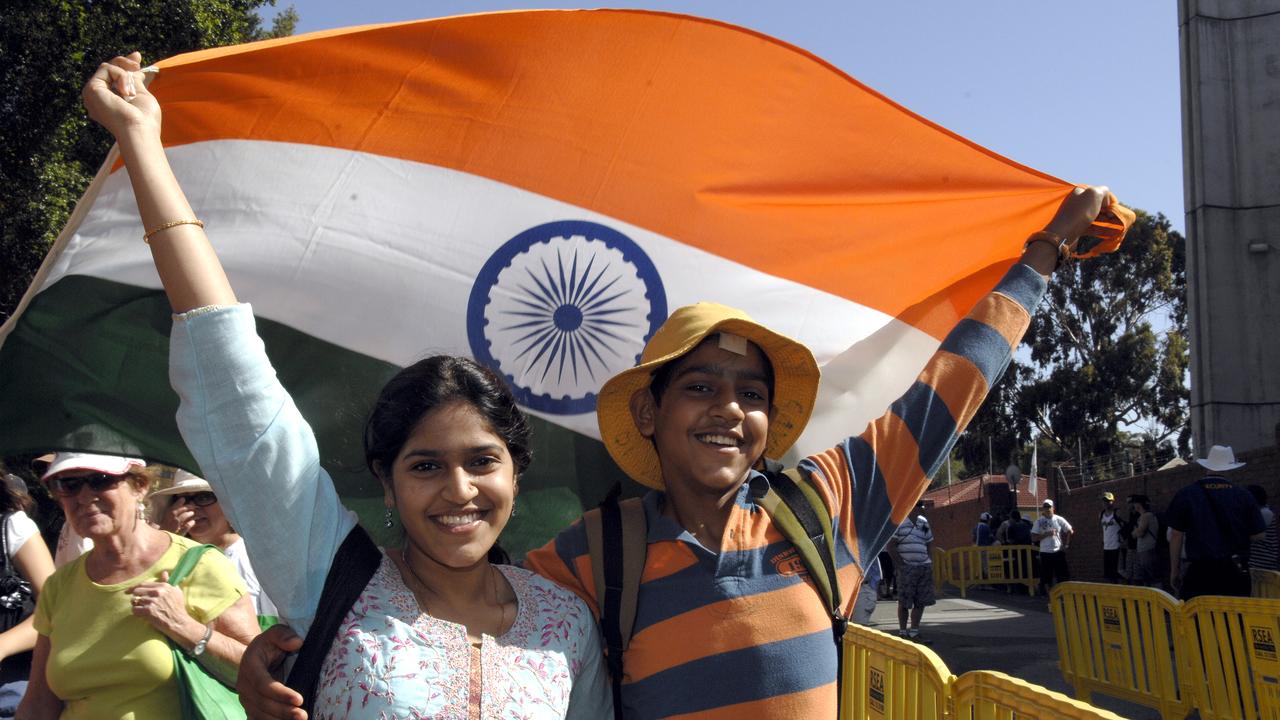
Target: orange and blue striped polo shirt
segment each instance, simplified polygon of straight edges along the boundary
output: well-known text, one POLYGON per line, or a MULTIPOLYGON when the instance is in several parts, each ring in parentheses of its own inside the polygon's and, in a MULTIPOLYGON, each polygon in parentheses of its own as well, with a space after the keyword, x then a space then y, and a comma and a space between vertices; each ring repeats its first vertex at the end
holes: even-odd
MULTIPOLYGON (((644 498, 649 539, 632 640, 624 656, 623 705, 628 718, 834 718, 836 703, 836 655, 830 621, 796 551, 756 501, 768 491, 768 478, 754 470, 738 492, 718 551, 709 550, 662 512, 664 494, 654 491, 644 498)), ((876 556, 924 490, 959 435, 1008 364, 1030 321, 1030 312, 1045 291, 1046 281, 1029 267, 1018 263, 946 338, 909 390, 862 432, 800 462, 829 507, 836 527, 837 570, 847 613, 851 612, 862 577, 860 558, 876 556)), ((578 593, 599 616, 585 530, 580 521, 528 556, 526 566, 578 593)))

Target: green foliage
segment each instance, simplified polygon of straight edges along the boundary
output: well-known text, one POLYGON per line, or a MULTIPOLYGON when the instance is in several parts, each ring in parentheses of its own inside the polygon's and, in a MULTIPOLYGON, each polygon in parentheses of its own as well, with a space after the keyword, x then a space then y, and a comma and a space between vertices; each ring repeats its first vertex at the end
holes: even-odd
POLYGON ((100 61, 136 49, 149 61, 200 49, 287 35, 293 31, 298 17, 292 5, 279 13, 270 29, 265 29, 258 11, 276 0, 30 0, 7 4, 0 31, 0 109, 0 179, 0 253, 0 323, 12 315, 47 252, 110 148, 109 135, 88 121, 79 101, 81 85, 100 61))
POLYGON ((988 435, 992 438, 997 466, 1013 454, 1027 456, 1032 427, 1056 446, 1051 457, 1039 456, 1042 468, 1052 460, 1111 455, 1136 447, 1152 452, 1160 445, 1174 445, 1182 456, 1189 452, 1188 391, 1186 380, 1189 359, 1186 322, 1185 242, 1164 216, 1141 212, 1120 250, 1109 256, 1071 264, 1056 272, 1045 299, 1034 316, 1024 342, 1030 353, 1030 363, 1016 359, 962 439, 958 450, 971 472, 986 471, 988 435))

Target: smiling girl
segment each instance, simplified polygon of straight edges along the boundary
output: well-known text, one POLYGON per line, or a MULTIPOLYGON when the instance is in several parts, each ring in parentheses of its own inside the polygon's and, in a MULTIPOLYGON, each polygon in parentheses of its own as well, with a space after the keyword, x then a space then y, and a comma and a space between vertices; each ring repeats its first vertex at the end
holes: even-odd
MULTIPOLYGON (((530 464, 528 424, 501 380, 469 359, 434 356, 404 369, 384 387, 367 424, 364 441, 367 464, 383 485, 387 524, 402 519, 404 547, 383 552, 379 567, 341 623, 321 670, 314 708, 317 717, 600 718, 610 715, 611 703, 602 672, 598 634, 588 608, 575 595, 521 569, 493 564, 489 555, 512 513, 520 473, 530 464)), ((312 628, 325 580, 338 549, 356 524, 320 463, 315 437, 268 363, 249 305, 239 304, 215 254, 170 169, 160 141, 160 107, 142 84, 138 54, 104 63, 84 87, 84 102, 91 116, 114 134, 130 177, 159 275, 176 315, 171 338, 171 379, 181 399, 178 420, 183 436, 232 523, 243 537, 266 592, 276 601, 282 619, 304 636, 312 628)))

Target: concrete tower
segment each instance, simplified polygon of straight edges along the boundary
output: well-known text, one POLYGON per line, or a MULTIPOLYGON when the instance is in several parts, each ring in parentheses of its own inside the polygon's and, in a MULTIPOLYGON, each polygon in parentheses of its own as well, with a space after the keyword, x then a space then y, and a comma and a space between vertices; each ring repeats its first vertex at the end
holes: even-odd
POLYGON ((1280 417, 1280 0, 1179 0, 1179 23, 1183 108, 1184 174, 1187 239, 1187 272, 1191 358, 1191 417, 1195 450, 1203 456, 1211 444, 1229 444, 1238 451, 1276 444, 1280 417))

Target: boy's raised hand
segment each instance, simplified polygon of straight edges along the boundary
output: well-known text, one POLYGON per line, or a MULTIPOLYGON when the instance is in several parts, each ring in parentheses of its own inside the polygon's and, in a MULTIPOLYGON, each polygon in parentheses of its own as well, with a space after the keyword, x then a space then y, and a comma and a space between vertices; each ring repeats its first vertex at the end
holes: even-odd
POLYGON ((118 139, 131 129, 159 130, 161 118, 160 105, 145 87, 141 54, 134 52, 126 56, 118 56, 100 65, 86 83, 82 91, 82 99, 90 117, 103 126, 118 139))
POLYGON ((1106 186, 1076 187, 1059 207, 1057 212, 1045 229, 1067 239, 1070 246, 1077 240, 1089 228, 1098 217, 1109 195, 1109 190, 1106 186))
POLYGON ((1074 249, 1081 235, 1085 233, 1099 216, 1110 194, 1105 186, 1088 187, 1077 187, 1063 200, 1054 216, 1044 229, 1051 236, 1043 239, 1033 235, 1033 241, 1026 246, 1022 258, 1023 262, 1047 278, 1059 267, 1059 250, 1056 244, 1061 243, 1068 252, 1074 249))

